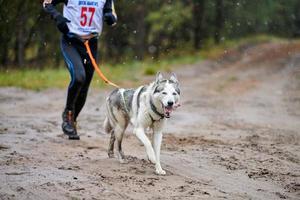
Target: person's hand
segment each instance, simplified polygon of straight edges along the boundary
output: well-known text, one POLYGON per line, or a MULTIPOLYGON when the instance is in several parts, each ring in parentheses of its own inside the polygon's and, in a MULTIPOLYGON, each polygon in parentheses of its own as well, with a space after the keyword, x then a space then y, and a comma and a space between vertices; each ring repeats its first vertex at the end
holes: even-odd
POLYGON ((117 20, 117 19, 113 13, 112 12, 108 12, 104 14, 104 21, 108 24, 106 25, 113 26, 116 24, 117 20))
POLYGON ((51 4, 52 0, 44 0, 43 2, 43 6, 45 9, 46 5, 47 4, 51 4))
POLYGON ((68 23, 71 21, 61 15, 59 15, 54 18, 54 19, 56 23, 57 27, 61 33, 62 32, 63 34, 67 34, 69 31, 69 27, 68 29, 67 23, 68 23))

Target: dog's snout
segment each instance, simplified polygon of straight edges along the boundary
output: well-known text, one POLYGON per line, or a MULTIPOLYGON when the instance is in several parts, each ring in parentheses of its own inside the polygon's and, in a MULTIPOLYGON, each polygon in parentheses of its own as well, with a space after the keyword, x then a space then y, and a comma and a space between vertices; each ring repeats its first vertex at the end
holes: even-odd
POLYGON ((168 106, 173 106, 174 102, 172 101, 168 101, 167 104, 168 102, 168 106))

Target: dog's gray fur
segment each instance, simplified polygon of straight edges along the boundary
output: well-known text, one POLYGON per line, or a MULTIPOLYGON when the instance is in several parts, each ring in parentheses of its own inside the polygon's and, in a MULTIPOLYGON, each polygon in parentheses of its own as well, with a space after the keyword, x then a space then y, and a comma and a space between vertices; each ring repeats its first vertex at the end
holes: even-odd
POLYGON ((162 138, 162 130, 166 120, 170 115, 171 111, 179 105, 180 94, 179 83, 175 74, 171 75, 170 79, 164 79, 160 72, 156 75, 156 80, 148 85, 140 87, 136 89, 117 89, 111 92, 106 101, 107 115, 103 125, 106 132, 111 134, 111 137, 108 150, 109 157, 114 157, 114 143, 117 139, 117 154, 118 158, 121 163, 125 162, 125 157, 122 148, 122 141, 124 132, 130 122, 134 127, 134 133, 145 146, 148 158, 151 162, 155 164, 156 172, 158 174, 165 174, 165 171, 161 168, 160 161, 160 149, 162 138), (146 128, 151 128, 153 131, 153 146, 145 133, 146 128))

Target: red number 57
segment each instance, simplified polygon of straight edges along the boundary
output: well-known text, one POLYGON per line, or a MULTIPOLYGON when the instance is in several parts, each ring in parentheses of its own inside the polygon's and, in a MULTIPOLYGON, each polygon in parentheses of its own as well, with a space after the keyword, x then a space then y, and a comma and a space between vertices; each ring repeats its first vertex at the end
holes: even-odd
POLYGON ((81 20, 80 22, 81 26, 86 26, 87 24, 88 19, 89 17, 89 21, 88 26, 92 26, 91 25, 95 11, 95 8, 93 7, 82 7, 81 10, 81 20), (89 16, 86 14, 89 13, 89 16))

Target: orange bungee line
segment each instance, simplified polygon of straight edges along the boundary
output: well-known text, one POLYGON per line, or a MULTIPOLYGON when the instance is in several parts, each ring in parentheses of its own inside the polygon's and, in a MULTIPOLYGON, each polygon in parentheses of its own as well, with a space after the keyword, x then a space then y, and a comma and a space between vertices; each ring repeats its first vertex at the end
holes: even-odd
POLYGON ((84 44, 88 53, 89 56, 92 62, 92 64, 95 70, 102 80, 106 83, 117 88, 121 88, 119 86, 112 82, 107 79, 102 72, 98 66, 91 52, 88 42, 88 40, 84 42, 84 44))

